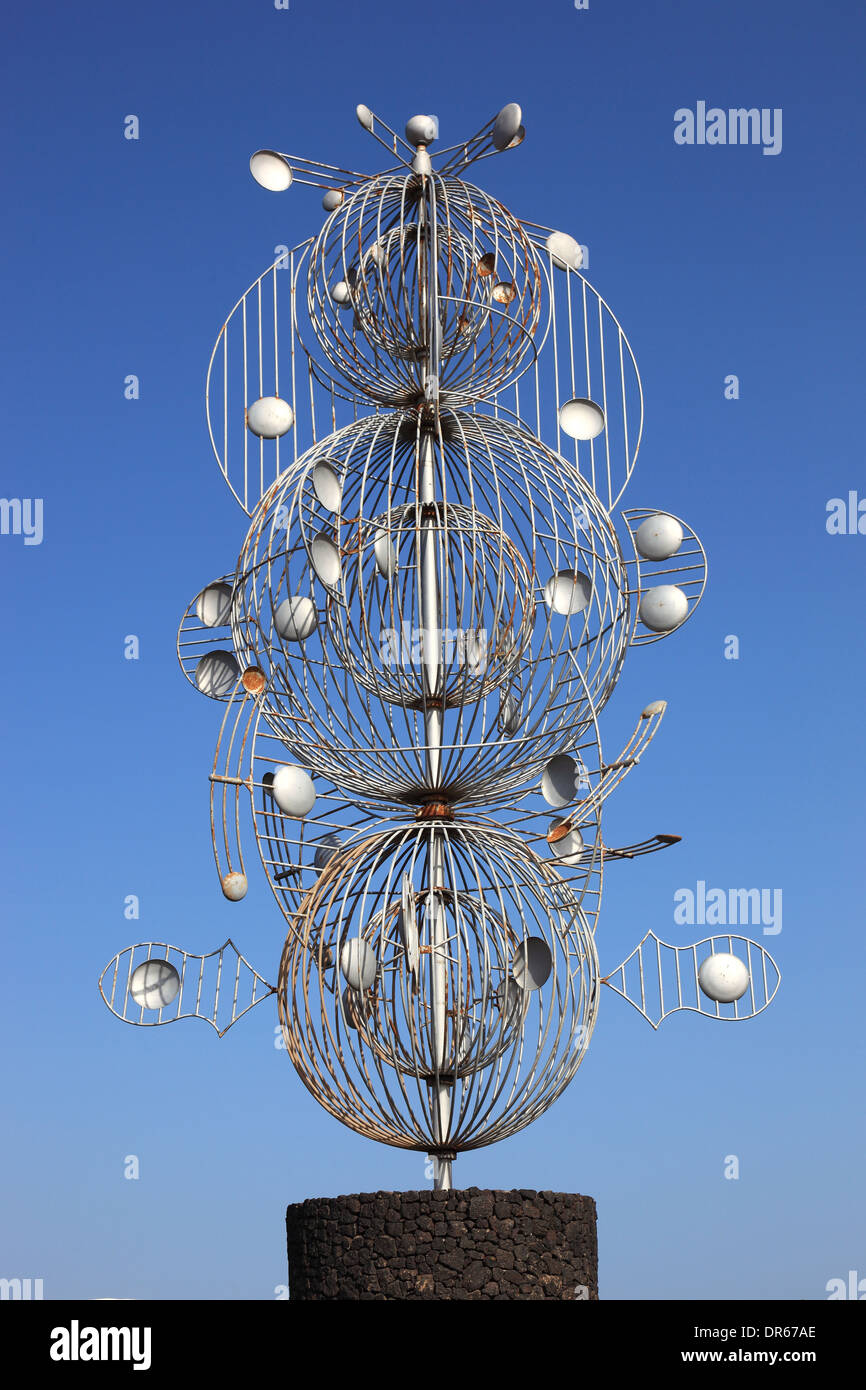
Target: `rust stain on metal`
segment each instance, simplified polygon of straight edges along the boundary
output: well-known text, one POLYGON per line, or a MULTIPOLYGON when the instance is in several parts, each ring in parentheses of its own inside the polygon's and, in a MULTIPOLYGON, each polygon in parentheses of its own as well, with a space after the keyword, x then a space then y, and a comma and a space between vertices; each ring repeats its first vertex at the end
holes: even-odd
POLYGON ((453 821, 456 817, 452 806, 444 801, 431 801, 419 807, 416 813, 416 820, 433 819, 443 819, 453 821))
POLYGON ((553 844, 557 843, 568 835, 571 831, 573 827, 571 817, 561 821, 557 824, 552 825, 548 832, 547 837, 548 843, 553 844))
POLYGON ((258 666, 250 666, 244 672, 242 676, 242 684, 245 690, 249 693, 255 695, 261 694, 265 689, 267 682, 264 672, 258 666))

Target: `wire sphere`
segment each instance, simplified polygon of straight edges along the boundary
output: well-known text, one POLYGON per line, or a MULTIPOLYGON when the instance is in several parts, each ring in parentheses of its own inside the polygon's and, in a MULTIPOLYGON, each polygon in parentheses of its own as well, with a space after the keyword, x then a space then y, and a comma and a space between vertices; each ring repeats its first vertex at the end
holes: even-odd
POLYGON ((403 825, 375 834, 335 856, 303 900, 285 944, 278 981, 280 1019, 287 1050, 306 1087, 337 1119, 365 1136, 403 1148, 451 1154, 495 1142, 523 1128, 551 1105, 575 1075, 595 1025, 599 973, 593 938, 580 907, 556 871, 514 836, 491 826, 455 822, 403 825))
POLYGON ((452 404, 488 396, 533 361, 533 337, 541 320, 541 272, 535 249, 521 224, 503 206, 478 189, 455 178, 410 174, 373 177, 345 200, 326 222, 310 253, 306 299, 310 324, 341 393, 355 399, 391 404, 413 404, 424 400, 430 360, 437 360, 439 398, 452 404))
POLYGON ((436 798, 481 806, 529 784, 552 756, 575 747, 614 687, 628 641, 629 615, 624 566, 616 535, 599 501, 573 467, 515 426, 484 416, 444 410, 433 434, 420 413, 405 411, 359 421, 311 449, 261 501, 238 561, 231 626, 239 661, 265 670, 264 715, 273 730, 307 767, 361 798, 415 804, 436 798), (424 453, 435 476, 436 503, 417 501, 424 453), (434 711, 440 722, 441 750, 432 766, 425 732, 434 711), (435 570, 435 612, 423 608, 423 585, 435 570))

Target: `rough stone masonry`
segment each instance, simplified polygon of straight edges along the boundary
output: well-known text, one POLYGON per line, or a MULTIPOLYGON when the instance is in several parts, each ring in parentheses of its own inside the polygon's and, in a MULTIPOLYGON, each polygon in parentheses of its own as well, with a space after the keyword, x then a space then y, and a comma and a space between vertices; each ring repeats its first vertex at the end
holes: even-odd
POLYGON ((312 1199, 287 1207, 290 1301, 383 1300, 598 1300, 596 1210, 594 1200, 583 1195, 525 1190, 498 1191, 469 1189, 363 1193, 355 1195, 312 1199))

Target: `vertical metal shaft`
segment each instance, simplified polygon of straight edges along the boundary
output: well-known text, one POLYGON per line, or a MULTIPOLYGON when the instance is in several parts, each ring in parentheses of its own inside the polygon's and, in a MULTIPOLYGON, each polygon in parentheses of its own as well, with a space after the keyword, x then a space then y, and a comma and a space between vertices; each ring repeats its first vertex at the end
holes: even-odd
MULTIPOLYGON (((422 663, 425 704, 426 766, 429 784, 435 788, 441 780, 443 719, 442 618, 438 564, 441 529, 437 516, 436 453, 434 432, 428 428, 420 435, 418 469, 418 499, 421 510, 420 597, 422 636, 422 663)), ((443 1069, 447 1061, 448 1046, 447 985, 447 924, 440 891, 444 883, 444 848, 441 829, 434 822, 430 828, 428 878, 431 961, 431 1013, 434 1069, 443 1069)), ((439 341, 437 248, 435 195, 433 181, 425 177, 425 194, 420 203, 419 221, 422 236, 419 248, 419 319, 426 326, 427 342, 425 397, 434 401, 438 398, 439 341)), ((452 1087, 439 1081, 432 1082, 433 1131, 439 1145, 447 1143, 452 1109, 452 1087)), ((451 1160, 438 1160, 434 1166, 436 1188, 451 1188, 451 1160)))
MULTIPOLYGON (((434 517, 428 516, 421 528, 420 583, 423 681, 427 706, 425 714, 426 760, 429 782, 434 786, 439 782, 441 770, 442 726, 442 660, 440 594, 437 560, 439 530, 434 517)), ((433 823, 430 828, 428 856, 428 918, 431 934, 431 996, 433 1059, 436 1069, 445 1067, 448 1047, 447 1010, 447 925, 439 891, 444 883, 444 848, 441 829, 433 823)), ((419 466, 419 501, 423 509, 436 501, 435 473, 436 452, 433 435, 428 432, 421 436, 419 466)), ((450 1086, 437 1081, 432 1083, 434 1134, 440 1144, 446 1143, 450 1124, 452 1095, 450 1086)), ((436 1165, 435 1185, 443 1189, 451 1186, 451 1160, 441 1160, 436 1165)))

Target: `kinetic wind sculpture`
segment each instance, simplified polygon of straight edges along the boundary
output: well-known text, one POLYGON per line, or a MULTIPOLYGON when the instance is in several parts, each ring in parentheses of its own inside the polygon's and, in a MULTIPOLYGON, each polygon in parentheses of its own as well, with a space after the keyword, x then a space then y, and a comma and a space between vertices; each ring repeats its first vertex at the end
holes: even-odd
POLYGON ((469 140, 434 154, 436 118, 413 117, 403 139, 361 105, 359 123, 388 149, 395 166, 371 177, 266 150, 249 161, 255 181, 273 191, 301 182, 325 189, 322 231, 279 257, 240 299, 224 324, 209 365, 207 399, 210 434, 223 475, 251 521, 234 572, 202 588, 182 619, 177 645, 182 668, 196 688, 226 706, 210 783, 214 848, 224 896, 238 902, 248 892, 240 813, 248 799, 261 860, 288 926, 276 987, 253 970, 231 941, 204 957, 157 941, 125 948, 101 974, 103 999, 122 1020, 147 1025, 204 1017, 221 1035, 259 1000, 276 994, 285 1045, 304 1084, 333 1115, 364 1136, 434 1156, 437 1186, 449 1187, 454 1156, 514 1134, 548 1108, 574 1077, 594 1030, 602 983, 632 1003, 654 1027, 680 1008, 727 1020, 754 1017, 778 989, 776 964, 758 943, 729 934, 677 948, 649 933, 626 961, 603 978, 594 944, 605 864, 663 849, 679 837, 662 834, 620 849, 603 844, 601 806, 655 736, 666 702, 647 703, 627 745, 613 761, 603 758, 597 720, 619 677, 627 647, 658 640, 685 623, 704 592, 706 559, 695 533, 677 517, 648 507, 623 511, 624 544, 612 516, 634 468, 642 427, 641 387, 629 343, 607 304, 580 274, 582 250, 572 236, 520 220, 461 176, 470 164, 522 143, 521 109, 511 103, 469 140))

